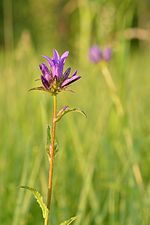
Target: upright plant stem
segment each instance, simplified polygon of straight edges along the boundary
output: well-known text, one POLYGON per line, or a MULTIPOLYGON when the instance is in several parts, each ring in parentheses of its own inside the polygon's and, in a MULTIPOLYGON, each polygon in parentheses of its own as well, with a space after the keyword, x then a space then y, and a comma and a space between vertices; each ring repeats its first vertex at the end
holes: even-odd
MULTIPOLYGON (((50 211, 51 202, 52 186, 53 169, 53 165, 54 153, 55 131, 55 123, 56 125, 55 117, 56 119, 57 101, 56 96, 54 96, 53 114, 52 129, 52 139, 51 144, 49 148, 49 174, 48 189, 47 205, 48 210, 50 211)), ((48 225, 48 217, 45 221, 44 225, 48 225)))
POLYGON ((48 218, 46 218, 44 222, 44 225, 48 225, 48 218))
POLYGON ((112 99, 114 103, 116 106, 117 111, 120 116, 124 116, 124 110, 121 102, 119 97, 117 93, 117 90, 113 81, 110 73, 107 67, 105 66, 103 66, 101 67, 102 73, 108 86, 112 96, 112 99))

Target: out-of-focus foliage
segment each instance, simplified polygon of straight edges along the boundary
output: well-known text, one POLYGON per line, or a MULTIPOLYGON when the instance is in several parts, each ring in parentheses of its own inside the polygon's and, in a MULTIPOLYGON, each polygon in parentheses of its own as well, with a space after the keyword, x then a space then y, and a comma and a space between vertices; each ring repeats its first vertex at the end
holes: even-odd
POLYGON ((41 49, 49 47, 52 48, 56 45, 61 47, 66 46, 69 48, 78 49, 83 48, 83 41, 85 46, 92 42, 102 41, 100 42, 106 45, 109 41, 113 41, 118 33, 126 28, 133 27, 149 28, 149 24, 150 14, 149 16, 150 5, 149 1, 127 0, 122 1, 118 0, 103 1, 97 0, 80 0, 82 1, 72 0, 69 1, 61 0, 52 1, 54 0, 27 0, 29 1, 18 0, 14 1, 10 0, 2 0, 0 3, 0 43, 1 49, 4 45, 7 50, 13 46, 16 48, 23 34, 27 31, 29 34, 35 49, 41 49))
POLYGON ((78 220, 74 223, 80 225, 149 225, 150 217, 150 181, 149 177, 150 165, 150 106, 149 102, 150 88, 150 55, 149 51, 150 30, 150 0, 139 1, 127 0, 69 0, 27 0, 0 0, 0 7, 0 136, 0 210, 0 224, 9 225, 24 225, 43 224, 42 215, 35 200, 30 193, 19 189, 20 184, 36 188, 44 197, 45 202, 47 191, 48 161, 46 153, 46 128, 52 118, 52 98, 48 95, 36 92, 28 94, 27 90, 35 85, 35 79, 40 78, 40 71, 38 66, 43 60, 40 55, 44 54, 52 56, 53 48, 59 49, 60 53, 69 50, 70 54, 66 63, 71 66, 73 71, 78 67, 78 74, 82 76, 81 80, 72 86, 76 93, 65 92, 59 95, 58 104, 59 109, 66 105, 83 109, 87 115, 87 120, 77 114, 69 114, 57 123, 56 134, 60 150, 55 158, 51 221, 52 225, 59 224, 67 218, 78 215, 78 220), (88 48, 94 44, 112 47, 113 53, 109 68, 125 110, 125 118, 121 119, 117 114, 105 82, 98 66, 90 64, 88 60, 88 48), (130 130, 132 140, 126 131, 125 126, 130 130), (139 166, 142 177, 142 180, 139 173, 135 164, 139 166))

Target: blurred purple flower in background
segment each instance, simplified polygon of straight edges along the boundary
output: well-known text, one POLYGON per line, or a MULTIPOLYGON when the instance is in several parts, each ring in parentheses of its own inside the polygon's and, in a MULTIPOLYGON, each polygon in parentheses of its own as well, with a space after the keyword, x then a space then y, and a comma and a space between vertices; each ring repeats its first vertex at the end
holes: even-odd
POLYGON ((109 61, 111 57, 112 53, 112 49, 110 48, 105 48, 102 50, 98 47, 100 46, 94 45, 96 46, 92 46, 89 50, 89 59, 91 62, 96 64, 103 60, 104 61, 109 61))
POLYGON ((89 50, 89 60, 94 63, 96 64, 100 61, 101 57, 100 49, 99 46, 95 45, 96 46, 92 46, 89 50))
POLYGON ((104 61, 109 61, 111 57, 112 53, 112 49, 110 48, 104 48, 102 53, 102 57, 104 61))
POLYGON ((49 70, 45 62, 44 62, 40 65, 39 66, 42 73, 41 78, 41 79, 43 86, 30 89, 31 90, 39 90, 48 91, 51 95, 55 95, 59 92, 63 90, 66 90, 68 85, 69 85, 77 80, 81 78, 82 77, 75 74, 77 74, 77 70, 75 71, 71 77, 69 77, 71 69, 70 67, 63 73, 63 69, 65 62, 66 58, 68 57, 69 51, 67 51, 60 57, 57 51, 54 48, 53 54, 53 58, 51 59, 48 57, 43 55, 43 56, 47 61, 49 65, 51 70, 49 70))

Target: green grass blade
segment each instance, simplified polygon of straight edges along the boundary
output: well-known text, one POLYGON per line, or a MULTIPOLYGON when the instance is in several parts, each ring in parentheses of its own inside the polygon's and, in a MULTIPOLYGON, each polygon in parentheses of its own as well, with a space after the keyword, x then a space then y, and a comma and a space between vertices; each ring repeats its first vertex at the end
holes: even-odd
POLYGON ((77 219, 77 215, 76 217, 73 217, 66 221, 60 224, 61 225, 68 225, 72 223, 73 221, 77 219))

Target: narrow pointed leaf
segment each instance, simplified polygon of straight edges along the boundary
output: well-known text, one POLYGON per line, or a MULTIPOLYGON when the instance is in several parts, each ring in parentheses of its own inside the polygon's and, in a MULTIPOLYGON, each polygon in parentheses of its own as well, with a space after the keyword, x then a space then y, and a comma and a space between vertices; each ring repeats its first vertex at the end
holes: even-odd
POLYGON ((77 215, 76 217, 73 217, 66 221, 60 224, 61 225, 68 225, 72 223, 73 221, 77 219, 77 215))
POLYGON ((48 218, 49 211, 47 207, 43 201, 43 198, 40 193, 36 190, 27 186, 22 186, 19 188, 23 188, 28 190, 32 192, 38 203, 42 210, 43 217, 44 219, 48 218))
POLYGON ((50 126, 48 124, 47 131, 47 148, 48 150, 51 143, 51 133, 50 126))
POLYGON ((29 89, 28 91, 38 90, 41 91, 46 91, 44 87, 40 86, 41 87, 37 87, 29 89))
POLYGON ((73 108, 63 107, 57 114, 55 121, 57 122, 58 121, 66 114, 70 112, 78 112, 82 114, 83 116, 87 117, 85 113, 83 113, 85 112, 78 108, 73 108))
POLYGON ((57 143, 55 143, 54 148, 54 156, 55 158, 59 150, 59 147, 57 143))

